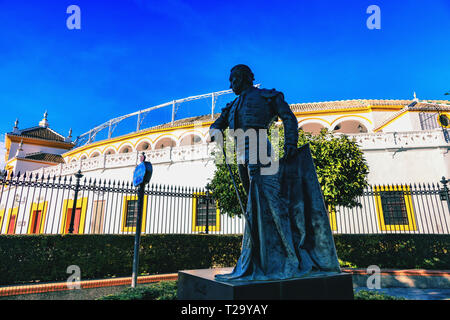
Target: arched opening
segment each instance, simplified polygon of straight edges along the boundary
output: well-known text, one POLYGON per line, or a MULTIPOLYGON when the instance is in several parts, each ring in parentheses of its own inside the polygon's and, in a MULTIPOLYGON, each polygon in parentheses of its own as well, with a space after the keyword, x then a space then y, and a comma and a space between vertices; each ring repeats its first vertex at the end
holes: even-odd
POLYGON ((80 159, 81 160, 86 160, 87 158, 87 156, 86 155, 82 155, 80 159))
POLYGON ((119 153, 129 153, 133 151, 133 148, 131 146, 127 145, 123 146, 119 151, 119 153))
POLYGON ((365 125, 360 122, 356 120, 345 120, 333 126, 333 132, 337 133, 350 134, 366 133, 369 131, 368 130, 365 125))
POLYGON ((155 146, 155 149, 162 149, 168 147, 175 147, 176 145, 176 141, 168 137, 165 137, 159 140, 158 141, 155 146))
POLYGON ((299 129, 304 130, 302 131, 310 133, 314 135, 318 135, 323 128, 325 128, 322 124, 318 123, 309 123, 302 125, 299 129))
POLYGON ((92 158, 100 156, 100 152, 96 152, 98 151, 95 152, 89 157, 92 158))
POLYGON ((180 146, 193 145, 202 143, 202 139, 199 135, 193 134, 189 134, 182 138, 180 142, 180 146))
POLYGON ((116 154, 116 151, 113 149, 108 149, 105 153, 105 155, 111 155, 116 154))
POLYGON ((146 141, 143 141, 139 143, 136 149, 138 150, 136 151, 147 151, 151 149, 151 147, 150 143, 146 141))

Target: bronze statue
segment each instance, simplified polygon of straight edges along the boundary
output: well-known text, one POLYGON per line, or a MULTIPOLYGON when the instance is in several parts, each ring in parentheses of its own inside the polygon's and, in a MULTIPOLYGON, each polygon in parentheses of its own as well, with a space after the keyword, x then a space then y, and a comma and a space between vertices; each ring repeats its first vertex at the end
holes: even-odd
POLYGON ((254 132, 237 141, 236 146, 238 158, 238 172, 248 196, 246 214, 247 221, 244 232, 241 255, 232 273, 216 275, 218 281, 280 280, 300 277, 316 272, 340 272, 335 247, 323 198, 308 144, 297 149, 298 135, 298 124, 295 116, 280 91, 255 88, 253 84, 254 76, 249 66, 240 64, 231 69, 230 86, 238 97, 224 108, 220 116, 210 127, 211 141, 217 140, 222 131, 228 127, 231 131, 254 132), (285 132, 285 156, 280 160, 277 172, 269 175, 262 172, 269 164, 261 162, 260 139, 268 139, 261 132, 267 131, 270 125, 278 117, 282 120, 285 132), (257 145, 252 152, 252 143, 257 145))

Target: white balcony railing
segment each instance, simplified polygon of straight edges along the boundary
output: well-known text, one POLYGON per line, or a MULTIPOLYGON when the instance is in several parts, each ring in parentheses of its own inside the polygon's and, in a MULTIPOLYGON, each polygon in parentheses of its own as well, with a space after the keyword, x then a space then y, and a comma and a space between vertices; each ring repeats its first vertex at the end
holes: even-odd
POLYGON ((380 150, 416 149, 421 148, 434 148, 449 147, 449 143, 446 141, 442 130, 438 129, 439 130, 421 131, 400 132, 376 133, 370 133, 347 135, 350 137, 354 138, 363 151, 380 150))
MULTIPOLYGON (((70 175, 76 173, 79 169, 83 172, 90 171, 124 167, 135 166, 139 163, 139 155, 143 152, 133 152, 131 153, 126 153, 100 156, 88 159, 73 161, 69 163, 46 167, 32 171, 32 173, 41 175, 50 176, 70 175)), ((162 149, 146 151, 145 154, 147 160, 154 164, 174 163, 176 162, 206 160, 214 159, 212 153, 217 145, 213 144, 199 144, 195 145, 173 147, 169 147, 162 149)))
MULTIPOLYGON (((445 140, 442 130, 427 131, 382 133, 351 134, 347 136, 355 139, 357 143, 364 152, 379 150, 393 151, 401 149, 404 150, 422 148, 448 148, 449 144, 445 140)), ((70 175, 76 173, 79 169, 83 172, 90 171, 124 167, 135 166, 139 163, 139 155, 141 152, 128 153, 98 156, 93 158, 75 161, 69 163, 46 167, 33 171, 34 174, 49 176, 70 175)), ((146 158, 153 164, 173 163, 187 161, 201 161, 213 159, 213 151, 217 148, 215 143, 173 147, 169 147, 162 149, 146 151, 146 158)))

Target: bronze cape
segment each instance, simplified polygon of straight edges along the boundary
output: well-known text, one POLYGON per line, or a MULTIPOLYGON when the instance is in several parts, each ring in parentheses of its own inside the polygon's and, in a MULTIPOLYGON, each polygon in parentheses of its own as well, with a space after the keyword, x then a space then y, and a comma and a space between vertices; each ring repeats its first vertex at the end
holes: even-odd
POLYGON ((233 271, 229 274, 216 275, 216 281, 243 281, 288 279, 302 277, 316 274, 340 272, 334 241, 327 212, 308 143, 297 150, 297 154, 289 160, 281 159, 278 174, 272 175, 251 174, 247 207, 247 213, 251 226, 246 225, 243 238, 241 254, 233 271), (255 243, 250 240, 250 232, 252 232, 255 243))

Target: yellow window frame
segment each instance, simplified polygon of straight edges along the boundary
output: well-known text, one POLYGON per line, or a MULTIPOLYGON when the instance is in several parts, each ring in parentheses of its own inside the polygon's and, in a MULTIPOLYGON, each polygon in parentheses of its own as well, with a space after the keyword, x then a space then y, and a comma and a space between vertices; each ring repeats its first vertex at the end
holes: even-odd
MULTIPOLYGON (((195 232, 205 232, 206 230, 206 226, 197 226, 196 224, 197 212, 197 204, 198 196, 204 195, 207 193, 203 192, 199 192, 197 193, 193 193, 193 210, 192 231, 195 232)), ((217 199, 216 202, 216 224, 214 225, 208 225, 208 231, 220 231, 220 208, 219 210, 217 199)))
POLYGON ((4 218, 5 209, 1 209, 0 212, 0 234, 2 234, 2 230, 3 226, 4 218))
POLYGON ((329 218, 330 226, 332 231, 337 231, 337 227, 336 212, 335 208, 330 205, 328 207, 329 218))
POLYGON ((375 199, 376 207, 378 218, 379 226, 382 231, 413 231, 417 230, 417 228, 410 190, 410 187, 405 185, 396 185, 387 187, 383 186, 375 186, 374 190, 375 192, 375 199), (380 192, 388 192, 391 191, 402 191, 405 203, 407 214, 408 224, 385 224, 384 213, 383 213, 381 197, 380 192))
POLYGON ((16 230, 18 218, 18 207, 13 207, 15 208, 10 208, 8 211, 7 221, 6 225, 5 234, 8 234, 8 231, 11 218, 14 214, 16 217, 14 229, 14 233, 12 234, 16 234, 16 230))
POLYGON ((446 126, 445 126, 441 123, 440 118, 441 115, 445 115, 446 117, 450 119, 450 114, 445 112, 444 113, 438 114, 437 117, 437 121, 440 127, 446 128, 450 128, 450 123, 446 126))
MULTIPOLYGON (((87 197, 85 197, 77 199, 76 208, 81 208, 80 219, 78 231, 77 235, 78 234, 84 234, 85 221, 87 208, 87 197)), ((66 222, 68 210, 73 208, 74 199, 65 199, 63 202, 63 212, 61 224, 60 228, 60 232, 61 234, 65 234, 65 227, 66 223, 70 223, 71 222, 66 222)))
POLYGON ((31 234, 33 213, 35 211, 40 211, 42 212, 40 224, 39 229, 39 234, 42 234, 44 231, 45 222, 48 205, 48 201, 43 201, 45 202, 41 202, 37 203, 33 202, 30 210, 30 214, 28 224, 27 234, 31 234))
MULTIPOLYGON (((129 195, 123 197, 123 203, 122 218, 121 231, 124 232, 136 232, 136 227, 126 227, 126 218, 128 203, 128 201, 133 200, 138 200, 138 196, 136 195, 129 195)), ((145 233, 146 223, 147 208, 147 204, 148 196, 144 194, 143 208, 143 212, 141 226, 141 233, 145 233)))

